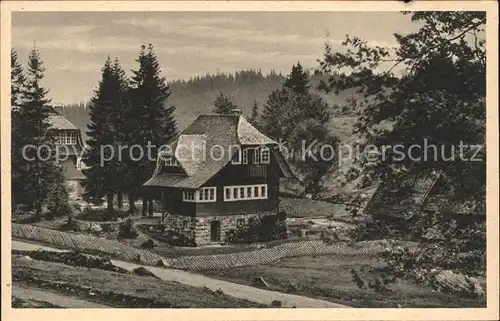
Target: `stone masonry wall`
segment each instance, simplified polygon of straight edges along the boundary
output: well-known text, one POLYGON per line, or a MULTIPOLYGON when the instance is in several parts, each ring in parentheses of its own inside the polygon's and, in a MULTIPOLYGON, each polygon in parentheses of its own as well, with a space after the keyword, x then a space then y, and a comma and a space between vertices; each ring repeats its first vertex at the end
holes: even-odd
POLYGON ((196 223, 196 218, 184 216, 176 215, 168 215, 164 218, 165 230, 166 232, 169 231, 178 233, 183 235, 194 241, 195 237, 196 223))
POLYGON ((198 245, 203 245, 211 243, 210 237, 211 233, 210 229, 212 221, 220 221, 220 226, 221 230, 220 235, 220 243, 224 242, 225 238, 227 232, 238 227, 238 220, 242 219, 244 220, 244 224, 248 224, 252 218, 257 218, 261 216, 276 215, 275 211, 268 211, 252 214, 237 214, 221 216, 206 216, 193 218, 196 220, 195 233, 195 240, 198 245))

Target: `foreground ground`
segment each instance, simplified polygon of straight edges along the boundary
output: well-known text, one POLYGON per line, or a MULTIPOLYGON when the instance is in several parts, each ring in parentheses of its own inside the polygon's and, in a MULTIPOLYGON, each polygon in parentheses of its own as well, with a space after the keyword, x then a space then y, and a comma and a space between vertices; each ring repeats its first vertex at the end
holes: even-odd
POLYGON ((267 282, 270 290, 292 293, 307 296, 356 307, 413 308, 424 307, 428 308, 459 307, 484 307, 483 303, 473 299, 464 298, 437 292, 428 287, 420 286, 408 281, 400 281, 390 286, 391 292, 379 293, 369 289, 363 290, 359 289, 353 281, 350 273, 351 269, 361 270, 360 276, 369 282, 378 273, 371 269, 380 265, 375 257, 359 256, 335 256, 327 256, 288 258, 274 264, 230 269, 221 271, 204 271, 205 275, 233 282, 263 287, 261 282, 255 282, 256 278, 261 277, 267 282))
POLYGON ((211 308, 262 307, 262 305, 228 296, 221 292, 217 292, 199 287, 193 287, 175 282, 163 281, 153 277, 134 275, 130 273, 120 273, 66 265, 59 263, 36 261, 18 257, 13 257, 13 291, 14 303, 28 302, 32 304, 38 302, 43 307, 49 307, 53 306, 78 308, 115 307, 128 307, 145 308, 149 307, 164 308, 211 308))
MULTIPOLYGON (((226 308, 264 307, 271 306, 273 301, 279 301, 283 307, 342 307, 334 303, 296 295, 287 294, 219 280, 183 271, 154 267, 146 267, 159 278, 143 277, 128 273, 120 273, 67 265, 58 263, 30 260, 14 254, 13 261, 13 285, 55 291, 99 304, 121 307, 169 307, 226 308)), ((13 241, 12 249, 25 251, 39 249, 41 246, 23 242, 13 241)), ((111 260, 114 265, 129 271, 139 266, 133 263, 111 260)), ((51 247, 44 247, 46 251, 51 247)))

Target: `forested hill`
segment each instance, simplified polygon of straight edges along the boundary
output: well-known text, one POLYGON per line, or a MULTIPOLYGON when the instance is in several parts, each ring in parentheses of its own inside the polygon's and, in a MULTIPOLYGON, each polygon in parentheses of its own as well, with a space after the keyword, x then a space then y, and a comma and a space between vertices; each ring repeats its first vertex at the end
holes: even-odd
MULTIPOLYGON (((182 130, 200 114, 212 112, 214 100, 220 91, 240 108, 244 116, 249 116, 255 100, 261 110, 271 92, 282 86, 286 76, 273 72, 265 75, 259 71, 248 70, 237 72, 233 74, 219 74, 194 77, 188 80, 176 80, 168 83, 172 92, 166 104, 176 106, 176 117, 179 129, 182 130)), ((87 125, 89 120, 88 111, 84 103, 57 108, 59 112, 84 132, 87 131, 87 125)), ((320 74, 311 74, 310 78, 311 90, 319 94, 332 106, 345 104, 347 99, 352 97, 352 92, 343 92, 338 95, 322 93, 316 89, 321 80, 327 80, 328 76, 320 74)))

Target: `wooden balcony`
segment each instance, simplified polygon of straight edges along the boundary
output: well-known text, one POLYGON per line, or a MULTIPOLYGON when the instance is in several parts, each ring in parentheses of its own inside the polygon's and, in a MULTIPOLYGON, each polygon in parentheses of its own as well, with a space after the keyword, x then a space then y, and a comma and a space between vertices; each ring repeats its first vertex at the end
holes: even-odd
POLYGON ((253 177, 251 178, 260 177, 267 177, 267 166, 264 164, 252 164, 247 166, 247 173, 248 177, 253 177))

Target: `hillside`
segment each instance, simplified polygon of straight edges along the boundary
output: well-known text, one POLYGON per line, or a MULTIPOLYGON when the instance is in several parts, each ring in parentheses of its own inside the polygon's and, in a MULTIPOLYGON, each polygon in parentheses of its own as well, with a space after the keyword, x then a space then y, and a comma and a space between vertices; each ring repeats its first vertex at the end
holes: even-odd
MULTIPOLYGON (((180 131, 188 126, 198 115, 212 112, 213 103, 218 93, 222 92, 240 107, 244 116, 249 116, 255 100, 261 109, 271 92, 281 87, 286 78, 282 75, 272 72, 265 76, 259 71, 248 70, 231 74, 209 75, 193 78, 189 80, 177 80, 168 82, 172 93, 167 102, 168 105, 176 106, 176 117, 180 131)), ((87 131, 87 125, 89 120, 88 109, 83 104, 60 107, 59 112, 84 132, 87 131)), ((327 81, 328 75, 315 74, 310 76, 311 82, 311 90, 324 98, 330 106, 346 104, 346 99, 353 97, 351 91, 342 92, 338 95, 321 92, 316 89, 321 80, 327 81)), ((332 117, 332 130, 343 140, 349 136, 351 127, 353 122, 351 117, 332 117)))

